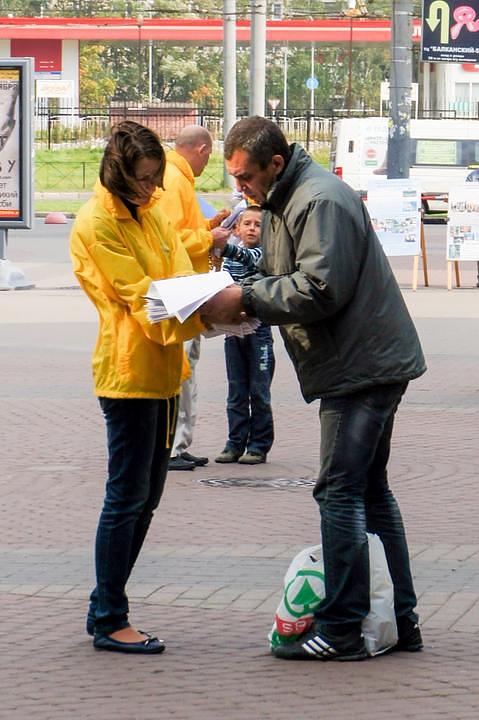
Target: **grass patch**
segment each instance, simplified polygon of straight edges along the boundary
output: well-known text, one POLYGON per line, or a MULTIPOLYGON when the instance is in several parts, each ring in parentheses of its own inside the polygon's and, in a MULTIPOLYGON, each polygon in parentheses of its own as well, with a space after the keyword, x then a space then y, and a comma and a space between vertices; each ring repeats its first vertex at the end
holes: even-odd
MULTIPOLYGON (((38 150, 35 155, 35 192, 80 192, 91 191, 97 178, 101 159, 104 151, 100 148, 73 148, 53 150, 38 150)), ((202 175, 196 179, 195 185, 198 192, 212 192, 219 191, 228 192, 229 188, 224 186, 224 168, 223 157, 219 152, 211 155, 210 160, 202 175)), ((313 152, 312 157, 317 163, 326 168, 329 166, 329 146, 324 146, 313 152)), ((43 200, 49 203, 48 209, 52 208, 49 201, 43 200)))
POLYGON ((52 150, 44 149, 39 149, 35 151, 35 160, 37 163, 52 162, 58 163, 65 162, 94 162, 99 166, 103 153, 103 148, 65 148, 52 150))
POLYGON ((83 200, 67 200, 53 199, 51 200, 44 199, 35 201, 34 206, 35 213, 62 212, 68 214, 76 214, 80 208, 86 202, 83 200))

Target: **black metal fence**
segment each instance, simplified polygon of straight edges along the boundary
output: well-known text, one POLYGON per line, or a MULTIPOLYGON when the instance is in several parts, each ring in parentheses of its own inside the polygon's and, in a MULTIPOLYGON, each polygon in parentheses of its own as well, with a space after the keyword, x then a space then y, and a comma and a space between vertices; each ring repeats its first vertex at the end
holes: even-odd
MULTIPOLYGON (((116 103, 107 107, 79 108, 38 109, 35 116, 35 142, 37 147, 51 149, 59 147, 70 147, 75 145, 100 146, 109 134, 112 125, 123 120, 135 120, 155 129, 164 143, 171 143, 183 126, 190 124, 200 124, 210 131, 215 141, 221 143, 223 139, 223 108, 215 109, 199 108, 190 104, 175 105, 169 104, 141 106, 127 103, 116 103)), ((375 110, 334 111, 329 108, 318 108, 314 112, 304 107, 271 113, 269 117, 278 123, 290 141, 302 142, 309 150, 320 144, 330 141, 334 121, 341 117, 366 117, 380 114, 375 110)), ((454 110, 429 110, 420 112, 419 117, 426 118, 456 118, 460 115, 454 110)), ((244 108, 238 108, 237 117, 247 116, 248 111, 244 108)))
MULTIPOLYGON (((37 147, 50 149, 75 145, 100 145, 109 134, 112 125, 123 120, 135 120, 155 129, 164 143, 171 143, 183 126, 190 124, 200 124, 210 131, 214 140, 220 143, 223 139, 223 109, 204 109, 189 105, 137 106, 125 103, 101 108, 80 108, 38 109, 35 118, 35 142, 37 147)), ((329 142, 334 120, 345 115, 326 109, 313 111, 306 109, 289 109, 287 113, 273 113, 268 116, 278 123, 291 141, 300 141, 309 146, 315 143, 329 142)), ((353 116, 365 116, 375 114, 371 111, 350 113, 353 116)), ((247 116, 249 111, 240 108, 237 113, 238 117, 247 116)))

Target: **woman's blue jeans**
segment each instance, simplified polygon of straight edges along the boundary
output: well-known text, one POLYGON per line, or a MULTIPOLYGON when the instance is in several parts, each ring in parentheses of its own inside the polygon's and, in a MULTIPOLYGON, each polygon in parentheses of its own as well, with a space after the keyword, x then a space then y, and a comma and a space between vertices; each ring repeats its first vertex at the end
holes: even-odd
POLYGON ((275 366, 271 328, 267 326, 260 326, 255 333, 243 337, 229 336, 225 338, 225 354, 228 384, 227 413, 229 434, 226 447, 241 455, 246 448, 250 453, 267 454, 272 446, 274 438, 274 429, 270 389, 275 366))
POLYGON ((316 613, 318 626, 328 626, 337 633, 347 632, 358 626, 369 610, 369 559, 366 532, 378 534, 383 543, 394 588, 395 613, 397 617, 406 616, 416 623, 418 618, 414 611, 417 601, 413 585, 406 536, 399 507, 388 485, 387 468, 395 412, 408 383, 401 383, 374 387, 346 396, 321 399, 320 416, 321 426, 320 475, 313 494, 320 508, 325 580, 325 599, 316 613))
POLYGON ((176 400, 98 398, 106 423, 108 450, 108 475, 105 498, 97 529, 95 553, 96 577, 97 584, 90 597, 89 617, 95 619, 95 631, 109 634, 128 625, 128 602, 125 587, 146 536, 154 511, 158 505, 164 488, 174 431, 176 400))

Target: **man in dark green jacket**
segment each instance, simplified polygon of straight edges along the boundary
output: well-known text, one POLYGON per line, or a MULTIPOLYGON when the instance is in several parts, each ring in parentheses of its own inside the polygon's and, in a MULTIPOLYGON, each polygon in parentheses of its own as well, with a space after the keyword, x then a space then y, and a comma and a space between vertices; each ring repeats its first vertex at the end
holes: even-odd
POLYGON ((243 284, 224 289, 203 307, 203 318, 208 322, 235 322, 246 315, 258 317, 263 323, 278 325, 307 402, 321 398, 320 413, 321 426, 320 475, 313 494, 320 507, 326 596, 315 616, 314 627, 295 643, 279 646, 273 653, 283 659, 355 660, 367 657, 360 625, 369 610, 369 564, 366 532, 377 533, 383 542, 393 583, 399 639, 397 649, 414 651, 422 648, 408 549, 401 515, 386 478, 394 416, 409 381, 420 376, 426 368, 417 333, 363 203, 350 187, 315 164, 299 145, 289 146, 279 127, 263 117, 249 117, 235 124, 225 141, 226 164, 240 191, 263 206, 262 229, 263 256, 258 272, 243 284))

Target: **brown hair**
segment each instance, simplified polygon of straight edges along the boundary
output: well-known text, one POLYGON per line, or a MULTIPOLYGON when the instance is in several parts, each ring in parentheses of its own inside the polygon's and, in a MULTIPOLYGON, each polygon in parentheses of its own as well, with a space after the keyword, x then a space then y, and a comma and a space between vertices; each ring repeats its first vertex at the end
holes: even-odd
POLYGON ((156 133, 150 129, 138 123, 131 121, 124 121, 114 126, 101 161, 99 174, 101 183, 114 195, 127 200, 132 200, 142 192, 142 188, 136 179, 134 174, 135 166, 138 161, 146 157, 156 159, 160 162, 160 168, 157 180, 157 185, 162 187, 163 176, 166 162, 164 150, 156 133))
POLYGON ((256 204, 250 204, 252 205, 247 205, 241 212, 238 216, 235 224, 238 225, 241 221, 245 213, 249 211, 252 211, 261 215, 262 211, 262 207, 256 204))
POLYGON ((286 166, 291 156, 291 151, 286 138, 277 124, 261 116, 251 116, 240 120, 233 125, 224 142, 224 155, 226 160, 230 160, 236 150, 243 150, 259 165, 260 169, 265 169, 271 161, 273 155, 279 155, 283 157, 286 166))

